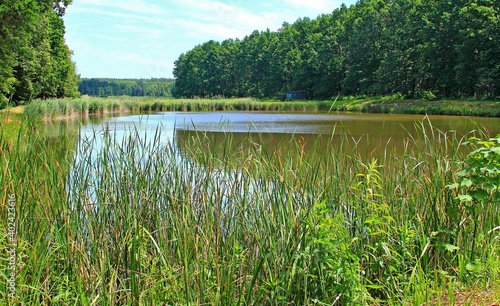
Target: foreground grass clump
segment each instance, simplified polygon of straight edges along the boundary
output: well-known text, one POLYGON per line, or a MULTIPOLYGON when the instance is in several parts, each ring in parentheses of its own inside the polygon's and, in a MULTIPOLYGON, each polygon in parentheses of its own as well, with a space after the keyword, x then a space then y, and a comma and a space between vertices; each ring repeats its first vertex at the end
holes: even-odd
MULTIPOLYGON (((463 182, 469 175, 493 177, 498 161, 464 172, 477 157, 460 150, 463 140, 422 123, 419 134, 410 136, 404 153, 368 156, 356 151, 342 152, 343 143, 337 143, 328 151, 313 150, 305 155, 302 143, 280 144, 270 151, 255 138, 249 147, 233 143, 229 134, 225 142, 213 142, 201 132, 172 144, 162 142, 160 128, 153 136, 137 129, 120 139, 111 131, 76 139, 71 132, 60 138, 48 138, 31 129, 27 133, 30 146, 17 145, 0 154, 0 186, 3 190, 0 215, 7 216, 7 197, 12 194, 16 196, 16 300, 7 298, 8 284, 3 278, 0 284, 0 299, 11 304, 156 305, 187 304, 234 305, 270 305, 294 303, 298 305, 366 305, 384 301, 390 304, 414 304, 453 299, 459 285, 494 288, 500 278, 500 219, 500 206, 497 201, 497 189, 463 182), (488 197, 476 198, 476 188, 488 190, 488 197), (474 214, 470 209, 475 204, 481 213, 474 214)), ((5 222, 0 224, 0 253, 7 258, 9 233, 5 222)), ((486 145, 493 155, 500 146, 495 138, 486 145)), ((2 259, 2 273, 6 276, 7 267, 2 259)))
POLYGON ((11 146, 15 144, 24 118, 23 114, 24 110, 24 106, 19 106, 17 107, 0 110, 0 154, 4 150, 11 146))

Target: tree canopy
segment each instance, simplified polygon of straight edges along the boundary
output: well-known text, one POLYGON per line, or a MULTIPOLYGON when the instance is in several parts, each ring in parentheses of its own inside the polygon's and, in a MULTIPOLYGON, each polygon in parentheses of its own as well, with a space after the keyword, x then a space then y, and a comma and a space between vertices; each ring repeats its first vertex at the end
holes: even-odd
POLYGON ((122 79, 100 78, 83 78, 79 84, 78 88, 81 94, 86 94, 92 96, 98 96, 102 97, 113 96, 138 96, 161 97, 173 97, 171 92, 175 82, 171 79, 160 78, 158 79, 122 79))
POLYGON ((174 75, 176 82, 174 94, 181 97, 235 96, 273 97, 292 90, 307 90, 312 98, 329 98, 339 95, 400 95, 406 97, 500 99, 500 1, 492 0, 449 1, 397 0, 361 0, 349 8, 344 5, 330 13, 319 16, 315 19, 302 18, 291 24, 285 23, 276 31, 255 31, 241 40, 228 39, 222 42, 208 41, 179 56, 175 62, 174 75))
POLYGON ((35 98, 73 97, 79 95, 77 88, 79 78, 76 73, 75 65, 71 60, 71 52, 65 42, 64 37, 65 29, 62 17, 66 8, 73 1, 69 0, 60 1, 44 0, 1 0, 0 5, 0 108, 4 107, 9 102, 18 103, 35 98))

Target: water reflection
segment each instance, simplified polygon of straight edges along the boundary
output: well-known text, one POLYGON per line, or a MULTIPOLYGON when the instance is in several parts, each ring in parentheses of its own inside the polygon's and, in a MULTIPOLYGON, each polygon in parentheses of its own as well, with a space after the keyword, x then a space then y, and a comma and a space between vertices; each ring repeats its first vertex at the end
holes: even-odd
MULTIPOLYGON (((435 141, 451 136, 461 137, 474 130, 483 129, 492 137, 500 132, 500 118, 474 118, 442 116, 427 117, 415 115, 296 113, 264 113, 242 112, 190 113, 162 113, 116 117, 80 122, 61 123, 45 126, 48 135, 57 135, 63 123, 80 132, 68 183, 68 190, 71 206, 86 219, 82 210, 90 210, 94 214, 111 213, 115 203, 131 203, 139 207, 154 205, 162 211, 181 196, 195 204, 206 200, 199 198, 199 194, 217 194, 217 198, 207 200, 218 202, 222 208, 230 201, 243 200, 251 203, 251 198, 230 198, 239 195, 233 190, 247 190, 246 196, 251 196, 254 190, 273 190, 273 186, 264 185, 259 181, 249 181, 246 176, 230 167, 219 170, 214 168, 204 169, 203 163, 183 156, 189 142, 198 144, 198 149, 214 150, 213 154, 225 154, 225 150, 239 150, 243 155, 253 151, 244 149, 253 146, 261 146, 266 154, 291 153, 307 154, 314 149, 315 154, 334 152, 349 154, 355 150, 363 155, 370 156, 392 152, 402 152, 408 148, 407 143, 417 144, 423 138, 422 126, 430 140, 435 141), (196 184, 205 180, 206 193, 199 193, 202 187, 196 184)), ((312 197, 303 200, 313 201, 312 197)))
MULTIPOLYGON (((182 154, 185 143, 199 137, 198 132, 204 133, 201 145, 208 149, 225 150, 227 142, 231 141, 231 149, 241 151, 258 142, 267 152, 303 150, 307 153, 314 148, 327 152, 333 150, 348 154, 355 150, 364 155, 374 155, 392 152, 401 153, 408 149, 408 145, 414 145, 423 139, 422 127, 426 129, 430 138, 437 139, 455 137, 459 138, 475 130, 484 130, 490 137, 500 133, 500 118, 474 118, 450 116, 397 115, 379 114, 337 113, 332 114, 322 113, 235 112, 167 112, 145 115, 134 115, 106 118, 89 118, 84 121, 70 121, 52 122, 45 125, 46 134, 53 137, 61 134, 63 130, 79 133, 79 145, 92 139, 92 157, 103 149, 103 136, 109 136, 119 144, 132 133, 143 143, 153 141, 171 145, 182 154)), ((81 154, 77 153, 75 159, 79 159, 81 154)))
POLYGON ((449 116, 439 116, 368 114, 284 113, 268 113, 225 112, 221 113, 211 113, 179 114, 178 118, 182 123, 177 125, 174 135, 178 146, 182 147, 184 143, 198 137, 197 133, 202 131, 208 147, 221 147, 213 144, 223 144, 230 136, 232 145, 238 144, 242 147, 249 146, 257 142, 264 146, 269 152, 273 152, 277 148, 283 149, 283 147, 293 150, 300 144, 301 150, 310 150, 314 148, 322 150, 341 150, 345 153, 355 150, 369 154, 392 152, 402 152, 408 149, 408 143, 418 143, 423 135, 423 128, 428 133, 434 133, 430 137, 438 139, 455 137, 459 138, 474 131, 483 130, 489 135, 493 136, 500 132, 500 118, 473 118, 449 116))
MULTIPOLYGON (((484 130, 491 138, 500 132, 500 118, 474 118, 450 116, 398 115, 382 114, 338 113, 297 113, 263 112, 165 112, 146 115, 133 115, 105 118, 92 118, 79 122, 53 122, 44 126, 47 136, 56 136, 60 134, 62 124, 73 130, 78 130, 80 142, 88 138, 106 134, 116 139, 123 139, 133 131, 144 141, 154 136, 160 130, 159 138, 154 141, 169 143, 175 147, 181 147, 183 143, 196 136, 196 132, 203 132, 208 146, 223 143, 230 136, 233 144, 244 146, 259 142, 271 153, 277 147, 293 149, 298 141, 305 151, 317 146, 323 150, 344 150, 348 152, 354 149, 369 152, 393 150, 400 152, 404 150, 408 139, 416 139, 422 135, 421 128, 432 126, 433 130, 459 137, 476 130, 484 130)), ((94 150, 102 150, 102 142, 96 141, 94 150)))

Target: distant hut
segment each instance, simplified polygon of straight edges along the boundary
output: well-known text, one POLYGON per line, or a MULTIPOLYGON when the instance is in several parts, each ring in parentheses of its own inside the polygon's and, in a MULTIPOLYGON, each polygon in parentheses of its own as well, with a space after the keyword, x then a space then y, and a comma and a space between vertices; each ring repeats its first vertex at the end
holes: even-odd
POLYGON ((306 100, 307 98, 307 91, 305 90, 299 90, 297 91, 293 91, 287 92, 286 96, 286 100, 306 100))

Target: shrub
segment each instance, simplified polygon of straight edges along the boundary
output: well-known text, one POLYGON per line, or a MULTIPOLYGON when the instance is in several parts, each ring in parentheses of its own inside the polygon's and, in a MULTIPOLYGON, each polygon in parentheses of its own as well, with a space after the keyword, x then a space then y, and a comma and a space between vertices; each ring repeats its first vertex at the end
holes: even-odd
POLYGON ((465 217, 462 222, 464 225, 462 231, 464 241, 470 241, 466 254, 471 262, 475 260, 477 242, 481 240, 489 241, 491 234, 500 228, 498 225, 500 220, 500 134, 495 138, 491 138, 488 140, 483 140, 476 138, 472 138, 464 144, 474 148, 463 164, 463 169, 455 174, 457 179, 455 183, 448 185, 449 188, 458 192, 456 198, 465 217), (472 232, 468 231, 467 224, 471 224, 472 228, 472 232))

